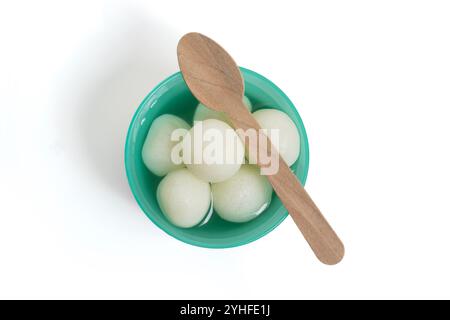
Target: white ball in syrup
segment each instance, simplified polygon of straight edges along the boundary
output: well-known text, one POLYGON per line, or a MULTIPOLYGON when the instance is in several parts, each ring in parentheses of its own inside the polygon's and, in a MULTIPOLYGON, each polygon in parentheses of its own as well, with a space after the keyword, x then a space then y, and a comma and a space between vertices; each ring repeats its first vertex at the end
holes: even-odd
POLYGON ((172 161, 172 151, 175 145, 180 142, 170 140, 172 133, 177 129, 183 129, 187 132, 191 127, 182 119, 176 116, 169 114, 164 114, 155 119, 151 125, 142 149, 142 159, 147 168, 157 176, 163 176, 174 170, 184 167, 183 163, 177 164, 172 161))
POLYGON ((207 119, 207 120, 196 122, 183 139, 183 160, 188 169, 195 175, 204 181, 214 183, 221 182, 230 178, 236 174, 244 161, 244 146, 234 129, 224 122, 216 119, 207 119))
POLYGON ((157 189, 157 201, 163 213, 170 222, 179 227, 184 228, 189 228, 200 224, 209 212, 211 201, 211 191, 209 183, 203 181, 196 177, 188 170, 184 168, 172 172, 163 178, 157 189))
POLYGON ((296 126, 287 114, 281 111, 274 109, 261 109, 254 112, 253 115, 261 127, 268 130, 277 129, 279 130, 279 137, 278 142, 272 141, 274 145, 285 162, 290 166, 297 160, 300 152, 300 137, 296 126))
MULTIPOLYGON (((213 110, 200 103, 199 103, 194 114, 193 122, 194 121, 203 121, 207 119, 215 119, 228 123, 230 123, 226 114, 218 111, 213 110)), ((243 102, 250 112, 252 111, 252 105, 249 99, 245 96, 243 98, 243 102)))
POLYGON ((233 177, 223 182, 212 184, 213 206, 217 214, 225 220, 232 222, 240 223, 249 221, 255 218, 267 208, 271 201, 272 193, 273 189, 266 176, 261 175, 259 167, 252 165, 245 164, 240 169, 233 177))

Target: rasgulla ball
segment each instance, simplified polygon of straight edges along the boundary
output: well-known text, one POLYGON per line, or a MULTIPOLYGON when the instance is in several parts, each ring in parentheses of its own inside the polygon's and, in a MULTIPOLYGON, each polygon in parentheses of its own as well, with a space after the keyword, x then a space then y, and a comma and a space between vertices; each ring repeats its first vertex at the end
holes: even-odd
POLYGON ((163 213, 170 222, 179 227, 188 228, 193 227, 201 223, 210 210, 211 192, 209 183, 203 181, 194 176, 191 172, 184 168, 172 172, 163 178, 157 189, 157 200, 163 213))
POLYGON ((171 136, 175 129, 184 129, 186 133, 191 128, 185 121, 178 117, 170 114, 165 114, 155 119, 151 125, 142 149, 142 159, 147 168, 157 176, 163 176, 172 171, 184 167, 180 160, 179 164, 174 163, 172 157, 172 150, 179 141, 172 141, 171 136))
MULTIPOLYGON (((228 118, 226 114, 218 111, 213 110, 200 103, 197 107, 193 117, 194 122, 197 121, 202 121, 208 119, 216 119, 224 122, 229 123, 228 118)), ((246 106, 251 113, 252 110, 252 105, 249 99, 245 96, 244 95, 243 100, 243 101, 246 106)))
POLYGON ((239 169, 244 161, 244 145, 235 131, 225 122, 215 119, 208 119, 206 120, 197 122, 184 137, 182 144, 183 161, 187 167, 194 175, 207 182, 217 183, 225 180, 233 176, 239 169))
POLYGON ((232 222, 246 222, 255 218, 267 208, 271 201, 272 191, 272 187, 266 176, 261 175, 258 166, 245 164, 240 169, 232 178, 220 183, 212 184, 213 206, 218 215, 225 220, 232 222))
POLYGON ((261 109, 253 113, 254 117, 261 127, 261 128, 269 130, 275 129, 279 129, 279 137, 278 141, 272 141, 272 142, 285 162, 290 166, 297 160, 300 152, 300 137, 296 126, 287 114, 281 111, 273 109, 261 109))

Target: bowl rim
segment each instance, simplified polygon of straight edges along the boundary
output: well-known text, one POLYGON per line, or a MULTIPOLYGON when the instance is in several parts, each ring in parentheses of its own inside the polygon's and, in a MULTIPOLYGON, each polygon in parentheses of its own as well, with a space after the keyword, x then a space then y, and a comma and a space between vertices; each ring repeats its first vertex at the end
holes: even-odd
MULTIPOLYGON (((145 210, 141 200, 137 197, 136 184, 131 178, 129 159, 128 153, 129 153, 131 137, 133 128, 141 110, 145 107, 147 103, 153 96, 157 92, 163 87, 174 80, 178 79, 183 76, 179 70, 157 84, 145 97, 136 110, 130 122, 127 132, 124 151, 124 164, 128 183, 134 198, 142 211, 150 221, 166 234, 184 243, 195 246, 212 249, 224 249, 237 247, 251 243, 267 235, 280 225, 289 215, 283 204, 278 210, 283 210, 284 214, 273 225, 254 237, 234 242, 230 244, 212 244, 183 237, 165 228, 145 210)), ((296 120, 300 125, 298 129, 301 131, 301 134, 304 138, 305 157, 304 170, 305 177, 304 180, 306 185, 309 169, 309 142, 305 127, 296 107, 285 93, 275 84, 270 80, 258 73, 249 69, 243 67, 239 67, 243 73, 247 73, 267 83, 275 89, 287 102, 290 108, 295 111, 293 113, 296 120)))

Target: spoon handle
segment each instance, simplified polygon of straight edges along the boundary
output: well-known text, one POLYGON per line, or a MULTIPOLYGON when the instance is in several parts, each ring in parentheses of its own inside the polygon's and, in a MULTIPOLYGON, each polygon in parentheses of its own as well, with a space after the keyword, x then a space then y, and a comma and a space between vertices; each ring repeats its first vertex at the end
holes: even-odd
POLYGON ((292 172, 285 162, 281 159, 278 174, 267 176, 278 196, 311 247, 318 259, 325 264, 333 265, 339 263, 342 259, 345 252, 344 245, 301 184, 297 178, 292 172))
MULTIPOLYGON (((343 258, 345 251, 344 246, 339 238, 291 170, 282 158, 278 156, 279 160, 279 169, 277 173, 267 176, 277 194, 299 229, 302 233, 319 260, 325 264, 332 265, 339 263, 343 258)), ((239 110, 238 114, 230 115, 229 113, 230 120, 236 129, 240 128, 244 131, 251 129, 259 130, 260 126, 247 109, 243 105, 235 110, 239 110)), ((258 151, 267 154, 267 149, 270 152, 277 152, 266 135, 261 135, 258 139, 267 139, 266 143, 251 144, 246 140, 246 146, 250 152, 256 152, 252 154, 259 154, 258 151), (265 151, 260 149, 265 147, 265 151)), ((258 156, 258 164, 260 167, 265 166, 260 161, 258 156)), ((237 130, 238 134, 244 139, 240 130, 237 130)))

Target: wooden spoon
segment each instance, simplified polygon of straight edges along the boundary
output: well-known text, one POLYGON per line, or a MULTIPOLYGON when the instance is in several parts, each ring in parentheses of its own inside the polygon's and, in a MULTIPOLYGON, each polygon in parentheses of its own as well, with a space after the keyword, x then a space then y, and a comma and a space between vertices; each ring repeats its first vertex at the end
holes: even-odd
MULTIPOLYGON (((224 49, 211 39, 199 33, 188 33, 180 39, 177 49, 179 65, 185 81, 193 94, 199 101, 211 109, 225 113, 229 118, 234 128, 259 130, 260 126, 243 103, 244 87, 243 79, 238 67, 232 58, 224 49)), ((344 246, 296 177, 285 162, 279 156, 279 169, 277 173, 267 176, 275 191, 309 244, 319 260, 328 265, 336 264, 342 260, 345 251, 344 246)), ((265 144, 246 144, 250 152, 258 152, 258 148, 265 144)), ((275 148, 267 141, 267 150, 262 151, 276 152, 275 148)), ((258 165, 261 167, 268 164, 261 163, 258 159, 258 165)), ((263 139, 269 139, 263 135, 263 139)))

